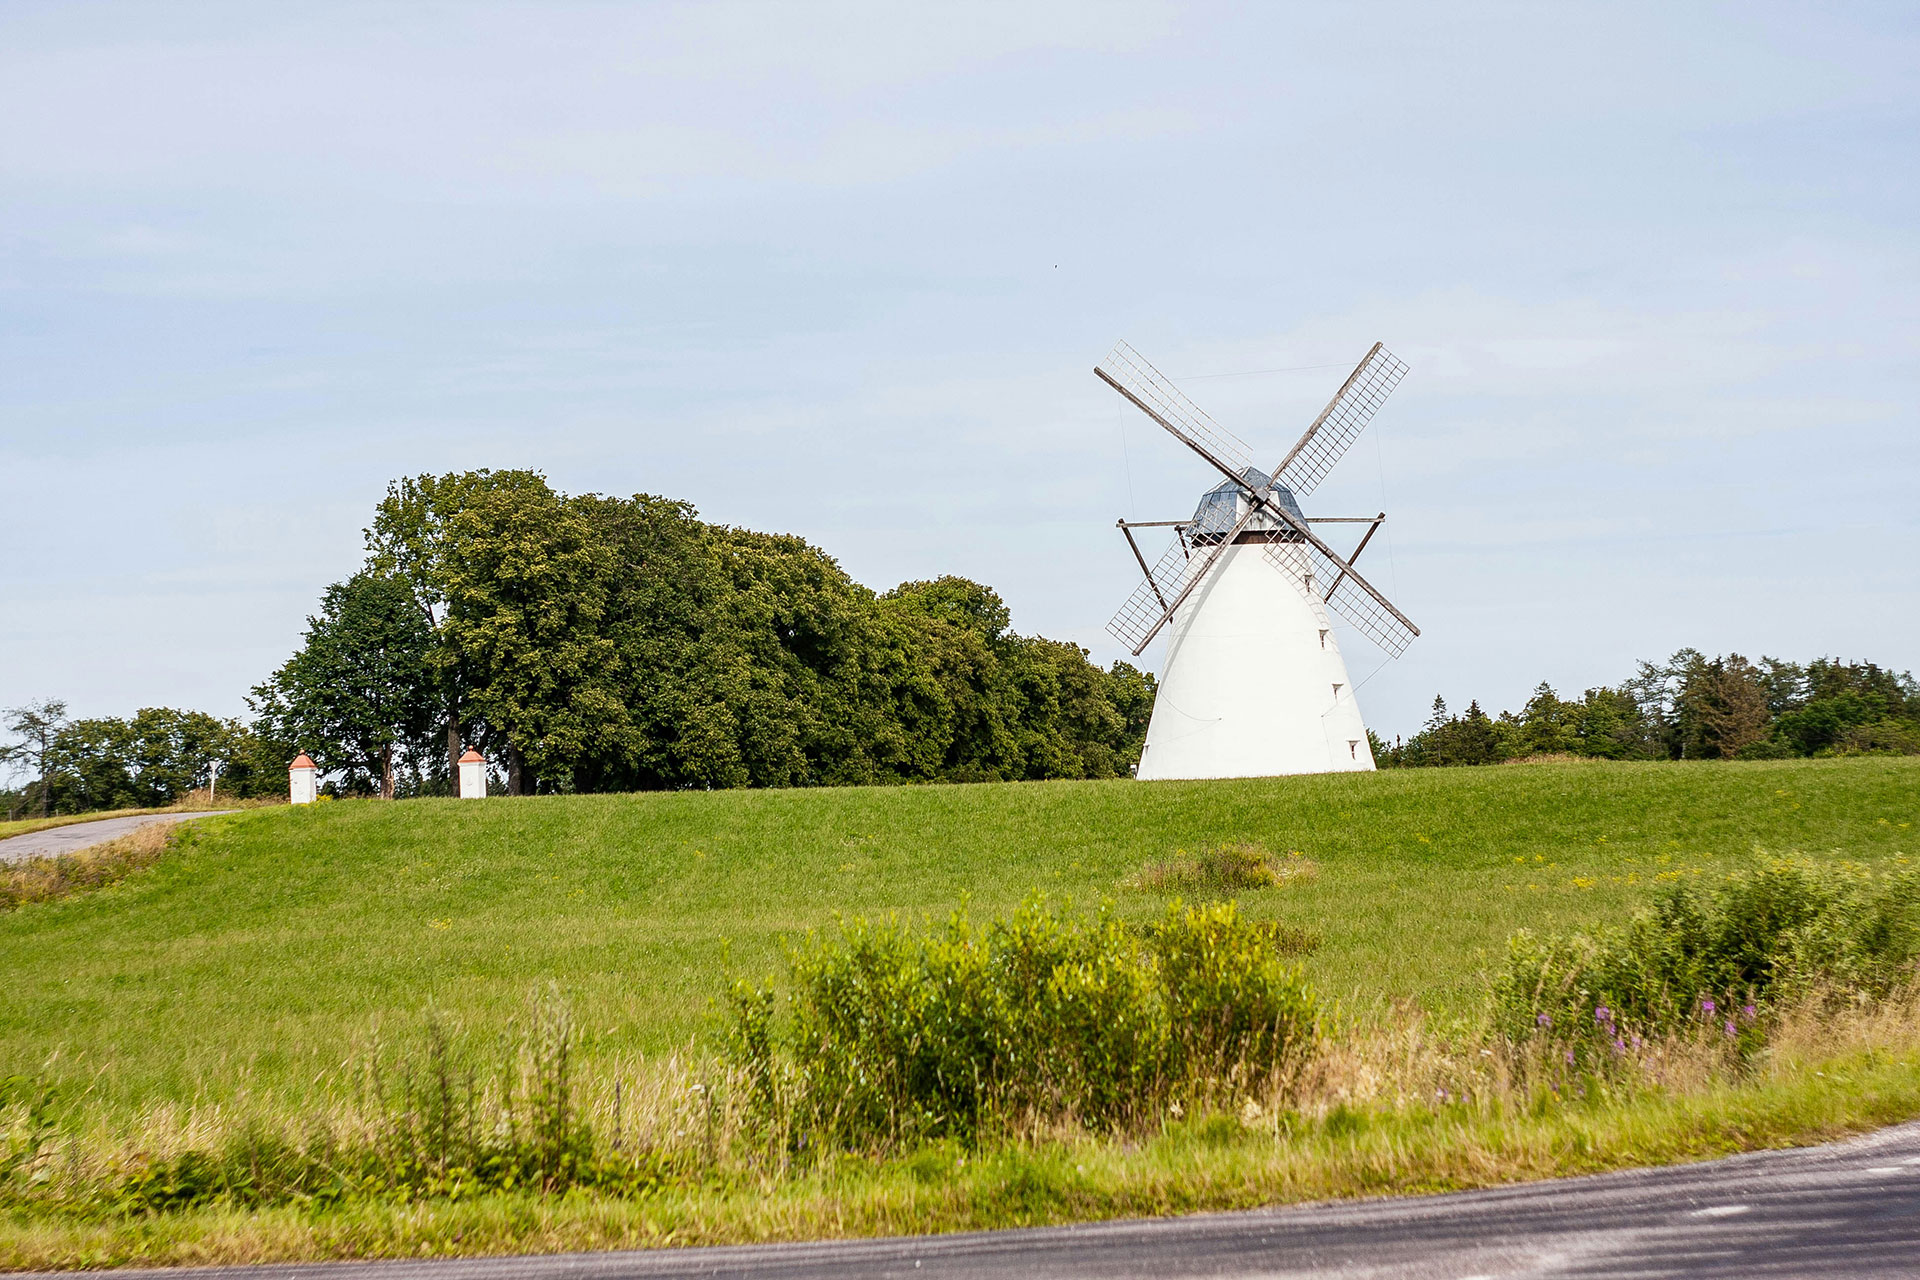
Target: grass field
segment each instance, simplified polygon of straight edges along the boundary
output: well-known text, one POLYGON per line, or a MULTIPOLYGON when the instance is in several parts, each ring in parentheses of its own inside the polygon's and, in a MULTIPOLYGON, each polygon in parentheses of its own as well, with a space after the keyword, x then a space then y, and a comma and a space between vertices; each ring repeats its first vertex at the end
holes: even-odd
POLYGON ((258 810, 206 821, 158 866, 116 887, 0 916, 0 1070, 83 1090, 106 1113, 165 1101, 296 1100, 382 1028, 415 1027, 429 1005, 469 1028, 499 1025, 523 1013, 533 992, 555 984, 574 1011, 586 1058, 655 1054, 704 1037, 729 971, 758 977, 777 968, 780 945, 845 914, 1001 912, 1035 889, 1090 905, 1110 896, 1127 915, 1157 915, 1165 899, 1117 887, 1146 863, 1213 842, 1254 841, 1315 863, 1313 877, 1241 896, 1248 913, 1312 927, 1325 941, 1306 964, 1319 990, 1352 1010, 1409 998, 1441 1018, 1477 1016, 1485 972, 1512 931, 1621 917, 1667 879, 1718 874, 1765 854, 1796 852, 1876 862, 1920 857, 1920 760, 1861 759, 1740 764, 1551 764, 1210 783, 1071 783, 635 795, 484 801, 345 802, 258 810))

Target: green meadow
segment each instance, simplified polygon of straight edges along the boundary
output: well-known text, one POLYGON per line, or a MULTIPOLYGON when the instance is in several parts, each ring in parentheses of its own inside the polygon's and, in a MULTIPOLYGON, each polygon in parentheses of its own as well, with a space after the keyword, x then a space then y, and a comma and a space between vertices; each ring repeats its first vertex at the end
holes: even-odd
POLYGON ((1550 763, 1205 783, 1072 782, 882 788, 695 792, 489 800, 356 801, 264 809, 205 820, 156 866, 112 888, 0 914, 0 1071, 87 1093, 105 1111, 246 1097, 291 1102, 381 1037, 413 1032, 430 1009, 461 1028, 486 1030, 523 1016, 535 995, 556 990, 572 1011, 585 1059, 707 1048, 728 977, 777 973, 782 949, 844 916, 997 914, 1036 892, 1145 919, 1163 912, 1166 897, 1119 886, 1147 863, 1212 844, 1251 841, 1313 863, 1313 874, 1239 896, 1246 913, 1311 928, 1323 941, 1304 963, 1322 997, 1356 1014, 1410 1000, 1443 1022, 1480 1016, 1487 974, 1516 928, 1551 930, 1624 916, 1669 880, 1722 875, 1763 856, 1794 853, 1889 864, 1920 856, 1920 759, 1864 759, 1702 764, 1550 763))

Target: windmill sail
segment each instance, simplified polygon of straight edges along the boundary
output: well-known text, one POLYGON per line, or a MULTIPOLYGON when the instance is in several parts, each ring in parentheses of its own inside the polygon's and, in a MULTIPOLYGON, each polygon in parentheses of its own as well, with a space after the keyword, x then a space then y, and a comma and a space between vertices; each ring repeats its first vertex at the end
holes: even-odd
POLYGON ((1252 466, 1249 446, 1213 420, 1123 340, 1115 345, 1105 364, 1095 371, 1169 430, 1231 476, 1252 466))
POLYGON ((1106 626, 1109 633, 1128 645, 1131 653, 1138 656, 1203 577, 1237 532, 1252 518, 1253 508, 1235 522, 1235 503, 1207 506, 1200 519, 1182 528, 1150 568, 1148 577, 1137 586, 1106 626), (1196 548, 1204 546, 1196 561, 1196 548))
POLYGON ((1309 495, 1335 466, 1407 372, 1407 366, 1377 342, 1275 471, 1275 478, 1297 496, 1309 495))
POLYGON ((1308 595, 1321 601, 1394 658, 1401 655, 1420 631, 1391 606, 1384 603, 1348 562, 1335 560, 1313 543, 1269 543, 1264 549, 1269 562, 1308 595))

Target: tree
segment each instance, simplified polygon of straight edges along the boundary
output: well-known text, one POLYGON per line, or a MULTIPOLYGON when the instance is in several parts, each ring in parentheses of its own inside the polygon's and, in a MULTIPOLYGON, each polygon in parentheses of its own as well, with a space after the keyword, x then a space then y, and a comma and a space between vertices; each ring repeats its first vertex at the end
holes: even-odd
POLYGON ((1578 722, 1580 709, 1578 705, 1562 701, 1548 683, 1543 681, 1536 688, 1517 719, 1516 754, 1535 755, 1572 753, 1579 747, 1578 722))
POLYGON ((364 572, 326 589, 320 614, 309 619, 303 647, 268 681, 256 688, 250 702, 277 734, 296 741, 325 772, 347 771, 350 783, 361 772, 379 780, 379 793, 390 800, 394 795, 396 754, 423 747, 439 706, 432 665, 433 630, 418 608, 411 586, 396 576, 364 572))
POLYGON ((691 504, 643 494, 625 500, 591 495, 570 500, 608 551, 610 572, 598 630, 612 645, 612 657, 601 677, 625 710, 627 721, 616 750, 580 755, 568 763, 574 787, 585 790, 742 785, 750 780, 741 750, 738 708, 749 684, 748 659, 739 642, 740 619, 728 605, 731 590, 720 561, 716 531, 699 520, 691 504))
POLYGON ((1475 699, 1464 714, 1447 727, 1446 740, 1442 753, 1448 763, 1467 765, 1497 764, 1502 758, 1501 743, 1497 728, 1475 699))
POLYGON ((1729 759, 1766 736, 1768 721, 1767 692, 1759 671, 1741 655, 1734 654, 1708 661, 1697 656, 1681 671, 1681 684, 1673 706, 1684 758, 1729 759))
POLYGON ((1370 751, 1377 768, 1401 767, 1403 763, 1403 747, 1397 744, 1390 745, 1370 728, 1367 732, 1370 751))
POLYGON ((1847 663, 1822 657, 1800 669, 1799 696, 1777 712, 1771 729, 1774 740, 1792 753, 1808 756, 1839 751, 1876 753, 1901 750, 1900 745, 1920 735, 1920 695, 1910 675, 1897 674, 1872 663, 1847 663))
POLYGON ((543 476, 528 470, 481 470, 435 476, 425 474, 393 482, 376 509, 374 523, 363 532, 369 556, 368 571, 407 583, 414 605, 439 640, 430 651, 430 662, 445 738, 447 778, 457 778, 457 762, 466 745, 483 745, 488 739, 484 725, 467 724, 470 675, 462 665, 460 653, 446 639, 451 563, 455 539, 454 526, 461 512, 483 494, 504 491, 551 493, 543 476))
POLYGON ((1579 754, 1606 759, 1643 759, 1665 754, 1656 728, 1647 724, 1633 695, 1626 688, 1603 688, 1587 689, 1577 711, 1576 734, 1579 754))
POLYGON ((67 706, 63 700, 46 699, 7 710, 5 728, 20 740, 0 748, 0 765, 25 764, 39 779, 37 798, 41 817, 49 817, 51 810, 53 743, 66 723, 67 706))
POLYGON ((612 679, 618 650, 601 630, 617 562, 579 505, 562 499, 541 482, 538 486, 496 486, 471 492, 448 524, 442 563, 446 605, 442 630, 450 665, 461 673, 471 705, 501 737, 506 750, 509 794, 532 794, 544 777, 550 789, 572 790, 572 761, 588 753, 632 753, 632 721, 612 679))
POLYGON ((142 708, 129 720, 108 717, 73 721, 63 727, 50 744, 55 808, 68 813, 118 808, 163 806, 174 803, 206 781, 216 762, 226 787, 235 795, 252 793, 258 781, 250 732, 234 720, 222 721, 206 713, 165 708, 142 708))

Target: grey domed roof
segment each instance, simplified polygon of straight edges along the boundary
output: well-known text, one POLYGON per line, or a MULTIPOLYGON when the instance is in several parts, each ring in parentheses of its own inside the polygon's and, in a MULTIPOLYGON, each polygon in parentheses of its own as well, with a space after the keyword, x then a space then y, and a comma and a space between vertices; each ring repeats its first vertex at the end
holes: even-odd
MULTIPOLYGON (((1239 518, 1239 499, 1243 493, 1241 485, 1224 480, 1202 497, 1193 517, 1195 533, 1223 533, 1232 528, 1239 518)), ((1288 487, 1274 484, 1270 495, 1290 513, 1304 522, 1306 518, 1288 487)), ((1250 466, 1241 471, 1241 478, 1255 490, 1270 485, 1270 476, 1250 466)), ((1265 526, 1279 523, 1270 516, 1256 518, 1256 522, 1265 526)))

